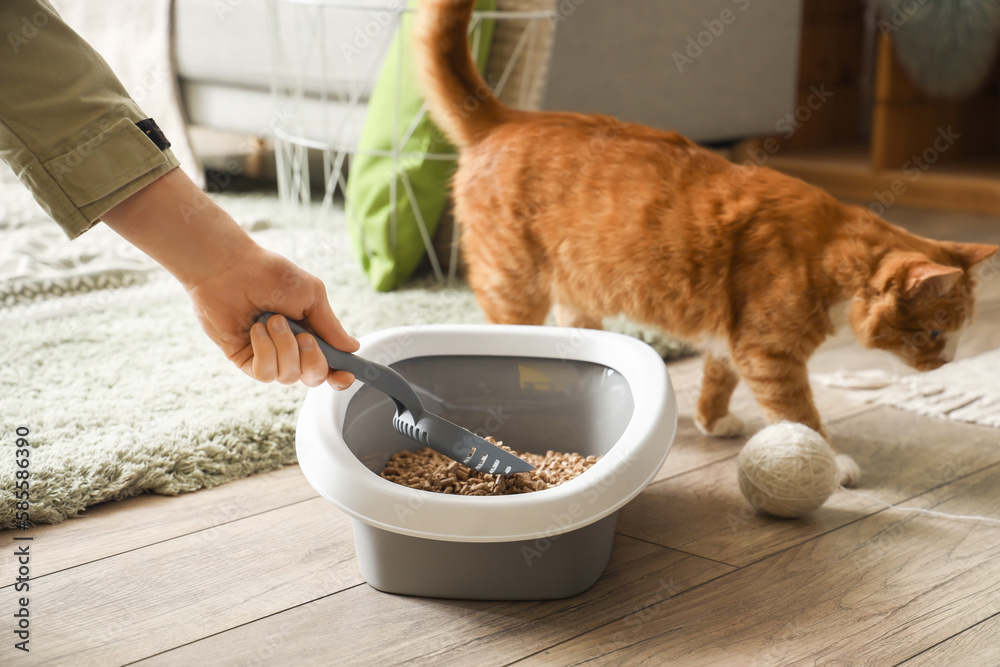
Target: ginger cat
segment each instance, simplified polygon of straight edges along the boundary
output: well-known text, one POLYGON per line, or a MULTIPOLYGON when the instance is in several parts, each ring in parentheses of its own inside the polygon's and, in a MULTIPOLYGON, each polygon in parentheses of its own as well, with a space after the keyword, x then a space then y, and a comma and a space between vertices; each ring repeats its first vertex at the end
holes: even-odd
MULTIPOLYGON (((842 204, 820 189, 766 168, 746 169, 702 148, 678 134, 622 122, 608 116, 514 110, 504 105, 490 92, 475 68, 466 37, 474 0, 422 0, 417 23, 418 67, 432 117, 460 150, 453 192, 470 286, 491 323, 542 324, 554 303, 559 325, 600 328, 603 317, 622 314, 708 348, 696 422, 707 435, 736 436, 743 426, 729 411, 730 398, 740 376, 747 382, 768 419, 800 422, 826 435, 810 391, 806 360, 834 329, 830 308, 847 301, 851 328, 864 345, 893 352, 919 371, 936 368, 952 358, 959 329, 972 317, 973 305, 971 268, 997 252, 997 246, 934 241, 915 236, 859 207, 842 204)), ((842 484, 856 481, 859 469, 847 456, 838 457, 842 484)))

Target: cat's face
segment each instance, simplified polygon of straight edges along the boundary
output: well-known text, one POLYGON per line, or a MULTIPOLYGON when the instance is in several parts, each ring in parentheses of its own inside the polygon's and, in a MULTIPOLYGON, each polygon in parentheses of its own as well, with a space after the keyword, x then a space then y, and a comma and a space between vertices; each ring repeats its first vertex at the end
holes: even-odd
POLYGON ((915 369, 922 371, 932 370, 953 359, 962 328, 971 320, 974 306, 972 267, 991 256, 998 248, 976 244, 941 244, 948 248, 947 255, 936 257, 937 261, 915 253, 897 253, 884 259, 866 293, 856 298, 852 304, 850 318, 853 329, 864 345, 892 352, 915 369))
POLYGON ((852 323, 862 343, 869 347, 881 349, 894 353, 910 366, 921 371, 932 370, 953 359, 961 331, 973 313, 973 298, 967 281, 959 277, 959 282, 944 294, 924 293, 908 293, 903 289, 893 287, 870 298, 860 298, 852 305, 852 323))

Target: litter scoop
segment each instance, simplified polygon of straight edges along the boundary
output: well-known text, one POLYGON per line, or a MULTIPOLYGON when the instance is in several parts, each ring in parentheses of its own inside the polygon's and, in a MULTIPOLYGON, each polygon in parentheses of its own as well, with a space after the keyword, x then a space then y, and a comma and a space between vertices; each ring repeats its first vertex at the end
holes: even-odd
MULTIPOLYGON (((472 469, 489 474, 508 474, 535 470, 533 465, 459 426, 426 410, 411 385, 395 370, 362 357, 335 349, 319 337, 289 319, 288 324, 294 334, 307 333, 313 335, 331 368, 352 373, 357 379, 386 394, 394 402, 396 409, 392 424, 397 431, 472 469)), ((274 313, 264 312, 257 321, 266 323, 274 313)))

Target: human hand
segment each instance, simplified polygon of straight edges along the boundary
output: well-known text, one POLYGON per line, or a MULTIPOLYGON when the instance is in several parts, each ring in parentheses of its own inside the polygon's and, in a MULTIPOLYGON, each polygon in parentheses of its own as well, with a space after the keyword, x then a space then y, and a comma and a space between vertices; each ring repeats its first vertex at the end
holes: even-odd
POLYGON ((348 353, 359 349, 359 343, 347 334, 331 309, 322 282, 279 255, 265 250, 255 243, 226 212, 209 199, 180 169, 174 169, 118 204, 101 216, 105 223, 172 273, 186 289, 203 330, 241 370, 259 381, 289 384, 300 381, 313 388, 326 380, 336 389, 348 388, 354 379, 350 373, 331 371, 312 334, 292 335, 283 317, 272 317, 267 326, 254 322, 263 311, 273 311, 300 321, 333 346, 348 353))
POLYGON ((253 245, 241 261, 188 290, 196 315, 203 330, 241 370, 259 381, 292 384, 298 381, 315 388, 325 380, 336 389, 347 389, 355 379, 349 372, 331 370, 312 334, 292 334, 284 316, 301 322, 337 349, 352 353, 359 348, 359 343, 345 331, 331 308, 322 282, 281 256, 253 245), (271 318, 266 325, 256 321, 262 311, 273 311, 283 314, 271 318))

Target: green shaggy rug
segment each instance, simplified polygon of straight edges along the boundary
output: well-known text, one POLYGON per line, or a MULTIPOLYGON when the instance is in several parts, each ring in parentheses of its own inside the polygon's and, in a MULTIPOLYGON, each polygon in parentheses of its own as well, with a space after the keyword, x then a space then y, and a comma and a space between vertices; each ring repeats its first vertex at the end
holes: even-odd
MULTIPOLYGON (((184 294, 166 273, 101 225, 70 244, 18 186, 0 181, 0 430, 4 454, 0 459, 0 529, 15 524, 16 430, 29 432, 30 523, 53 523, 78 515, 89 505, 147 492, 175 494, 209 487, 295 462, 294 437, 296 414, 306 389, 254 382, 229 363, 199 329, 184 294)), ((465 286, 442 286, 427 278, 390 294, 375 294, 351 255, 342 215, 324 222, 321 230, 284 228, 272 222, 281 217, 277 197, 267 193, 217 196, 217 200, 264 245, 291 256, 325 280, 334 310, 355 336, 392 326, 433 322, 484 322, 471 294, 465 286)), ((620 320, 608 327, 642 337, 667 357, 684 353, 681 345, 620 320)))

